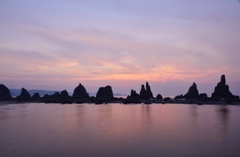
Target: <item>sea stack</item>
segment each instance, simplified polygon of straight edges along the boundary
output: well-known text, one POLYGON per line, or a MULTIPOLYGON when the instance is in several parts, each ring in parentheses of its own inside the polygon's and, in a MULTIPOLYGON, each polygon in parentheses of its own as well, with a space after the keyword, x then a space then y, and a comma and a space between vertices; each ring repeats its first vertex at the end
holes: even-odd
POLYGON ((156 97, 157 100, 162 100, 163 98, 161 94, 158 94, 156 97))
POLYGON ((146 97, 146 90, 144 85, 142 85, 141 88, 140 93, 140 97, 141 99, 145 99, 146 97))
POLYGON ((86 90, 84 86, 80 83, 79 84, 74 90, 73 95, 74 98, 81 98, 86 99, 84 98, 89 98, 89 95, 86 90))
POLYGON ((62 90, 60 94, 61 98, 68 98, 69 96, 68 92, 66 91, 68 90, 63 90, 63 92, 62 90))
POLYGON ((113 99, 114 98, 113 95, 112 87, 108 85, 109 86, 104 87, 100 87, 96 95, 96 98, 100 99, 98 98, 103 99, 113 99))
POLYGON ((0 101, 3 100, 7 100, 12 99, 12 97, 9 90, 5 85, 1 84, 0 85, 0 101))
POLYGON ((184 96, 186 99, 194 99, 198 97, 199 95, 199 94, 196 83, 194 82, 191 87, 190 87, 188 91, 184 96))
POLYGON ((17 98, 18 99, 25 99, 23 100, 31 99, 31 96, 28 91, 24 88, 22 88, 21 93, 17 98))
POLYGON ((40 93, 34 93, 34 96, 33 94, 32 99, 37 100, 35 99, 40 99, 41 98, 39 94, 40 93))
POLYGON ((229 86, 226 84, 226 80, 225 75, 222 75, 220 81, 217 85, 214 90, 214 93, 212 93, 212 98, 232 98, 234 97, 232 93, 229 91, 229 86))
POLYGON ((138 99, 140 98, 140 96, 135 90, 131 90, 131 94, 130 94, 129 98, 138 99))
POLYGON ((149 99, 153 98, 153 95, 150 87, 147 81, 146 84, 146 90, 143 84, 141 87, 140 94, 140 98, 143 99, 149 99))

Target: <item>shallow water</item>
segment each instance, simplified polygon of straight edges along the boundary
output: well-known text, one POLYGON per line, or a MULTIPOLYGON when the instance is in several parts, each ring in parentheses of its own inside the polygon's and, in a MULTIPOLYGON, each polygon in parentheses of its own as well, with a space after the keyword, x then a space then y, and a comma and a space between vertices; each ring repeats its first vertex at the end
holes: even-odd
POLYGON ((168 104, 164 105, 160 104, 148 105, 140 104, 134 105, 112 104, 105 105, 83 104, 62 105, 60 104, 41 104, 33 103, 31 104, 12 104, 0 106, 0 157, 25 157, 29 156, 40 157, 63 157, 67 156, 76 157, 89 157, 93 156, 114 157, 153 157, 157 156, 166 157, 216 157, 240 157, 240 106, 229 106, 207 105, 199 106, 195 105, 173 104, 168 104))

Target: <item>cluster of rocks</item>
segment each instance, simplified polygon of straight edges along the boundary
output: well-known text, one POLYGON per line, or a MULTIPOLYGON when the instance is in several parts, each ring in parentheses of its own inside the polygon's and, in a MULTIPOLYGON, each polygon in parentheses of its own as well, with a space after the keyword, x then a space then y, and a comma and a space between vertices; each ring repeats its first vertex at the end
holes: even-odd
POLYGON ((190 87, 188 91, 185 95, 179 95, 175 97, 175 100, 194 100, 207 99, 208 97, 206 93, 203 93, 199 94, 199 91, 198 91, 196 83, 194 82, 190 87))
POLYGON ((206 93, 203 93, 199 94, 196 83, 192 83, 194 84, 189 88, 188 92, 184 95, 179 95, 175 97, 175 100, 191 100, 204 101, 221 100, 239 100, 239 96, 236 96, 231 93, 229 89, 229 86, 226 84, 226 80, 225 75, 222 75, 220 81, 215 88, 213 93, 211 97, 208 97, 206 93))
POLYGON ((143 102, 147 104, 150 103, 154 102, 152 101, 158 101, 156 100, 162 101, 163 99, 163 98, 159 93, 155 99, 153 96, 153 92, 152 94, 151 88, 148 82, 146 82, 146 89, 143 83, 141 86, 140 93, 138 94, 135 90, 131 90, 131 92, 129 96, 127 96, 127 98, 122 102, 126 104, 131 103, 139 103, 143 102))
POLYGON ((130 96, 126 97, 130 99, 132 99, 130 98, 135 99, 143 99, 145 100, 154 98, 152 93, 150 85, 149 86, 148 82, 146 82, 146 87, 145 89, 144 83, 141 87, 140 94, 138 94, 135 90, 131 90, 130 96))
POLYGON ((72 97, 67 91, 68 90, 64 90, 60 92, 56 92, 51 95, 47 95, 47 94, 42 97, 38 93, 34 93, 32 97, 25 88, 22 88, 20 95, 15 98, 12 98, 10 91, 4 84, 0 84, 0 101, 14 100, 21 101, 34 101, 50 103, 75 103, 73 102, 80 103, 94 103, 99 104, 111 102, 134 103, 140 103, 145 102, 143 103, 162 102, 180 102, 199 101, 203 101, 205 102, 215 100, 228 100, 228 102, 235 100, 239 101, 239 96, 235 96, 230 92, 229 87, 226 83, 225 75, 222 75, 220 81, 215 88, 213 93, 211 97, 208 97, 206 93, 199 93, 197 86, 195 82, 191 85, 187 93, 183 95, 179 95, 174 98, 174 100, 168 97, 164 98, 159 94, 154 98, 152 93, 151 88, 148 82, 146 82, 146 86, 142 85, 139 93, 138 94, 135 90, 131 90, 130 95, 126 99, 120 98, 114 98, 113 93, 112 87, 108 85, 104 87, 100 87, 97 92, 96 97, 90 97, 85 88, 81 83, 74 89, 72 97))
POLYGON ((29 92, 24 88, 21 89, 21 91, 20 95, 15 98, 12 98, 10 91, 5 85, 1 84, 0 87, 0 101, 10 100, 23 101, 27 102, 28 101, 32 102, 33 101, 49 103, 75 103, 73 102, 80 103, 87 103, 85 102, 92 103, 98 103, 100 102, 104 103, 108 101, 114 100, 113 91, 112 92, 112 87, 108 85, 109 86, 104 87, 100 87, 96 95, 96 97, 90 97, 86 90, 84 86, 80 83, 74 90, 72 96, 70 96, 66 89, 60 92, 55 92, 55 93, 51 95, 45 94, 42 98, 39 93, 34 93, 32 97, 29 92))

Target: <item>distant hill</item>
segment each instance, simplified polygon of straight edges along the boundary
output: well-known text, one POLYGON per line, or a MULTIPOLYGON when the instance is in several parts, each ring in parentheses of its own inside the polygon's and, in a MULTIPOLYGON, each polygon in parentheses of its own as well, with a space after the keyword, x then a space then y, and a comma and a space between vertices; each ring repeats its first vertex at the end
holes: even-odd
MULTIPOLYGON (((44 96, 46 94, 51 95, 55 93, 56 92, 60 92, 58 91, 53 91, 41 90, 37 90, 34 89, 30 90, 26 90, 30 93, 31 97, 34 93, 38 93, 41 95, 39 96, 44 96)), ((21 89, 8 89, 10 90, 10 94, 14 97, 19 96, 21 92, 21 89)))

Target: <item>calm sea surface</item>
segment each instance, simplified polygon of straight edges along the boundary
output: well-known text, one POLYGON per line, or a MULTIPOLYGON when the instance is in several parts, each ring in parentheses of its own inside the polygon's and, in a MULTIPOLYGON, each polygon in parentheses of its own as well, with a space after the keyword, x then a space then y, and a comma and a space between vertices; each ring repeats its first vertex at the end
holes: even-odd
POLYGON ((195 105, 171 104, 158 104, 148 105, 140 104, 134 105, 112 104, 105 105, 83 104, 62 105, 60 104, 43 104, 32 103, 28 104, 13 104, 0 106, 0 157, 100 157, 184 157, 240 157, 240 106, 227 106, 207 105, 199 106, 195 105))

